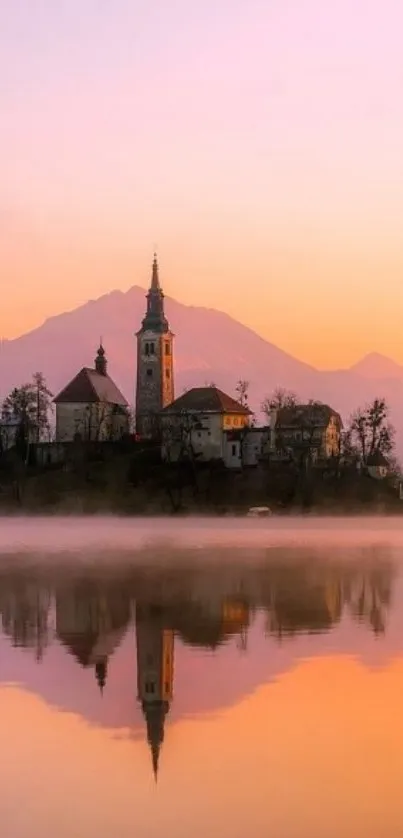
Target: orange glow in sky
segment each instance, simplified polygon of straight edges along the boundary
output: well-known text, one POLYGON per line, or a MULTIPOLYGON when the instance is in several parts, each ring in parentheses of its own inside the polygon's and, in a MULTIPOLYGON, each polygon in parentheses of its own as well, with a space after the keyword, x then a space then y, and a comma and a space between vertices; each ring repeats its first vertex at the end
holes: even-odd
POLYGON ((316 0, 264 4, 257 0, 193 0, 103 3, 98 0, 43 0, 39 8, 29 0, 3 4, 0 14, 0 106, 2 117, 0 169, 0 251, 1 289, 0 338, 18 336, 47 318, 114 289, 147 284, 152 253, 157 246, 166 293, 182 302, 223 309, 283 349, 320 368, 348 366, 368 351, 378 351, 403 362, 401 331, 403 256, 401 241, 403 194, 403 123, 401 100, 403 9, 395 0, 341 0, 335 5, 316 0))

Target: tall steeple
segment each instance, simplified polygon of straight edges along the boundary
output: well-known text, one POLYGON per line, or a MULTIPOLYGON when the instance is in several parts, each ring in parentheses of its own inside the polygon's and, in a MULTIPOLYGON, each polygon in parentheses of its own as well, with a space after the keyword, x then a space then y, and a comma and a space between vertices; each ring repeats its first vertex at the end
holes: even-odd
POLYGON ((147 306, 140 330, 136 333, 137 341, 136 421, 136 433, 143 438, 158 437, 161 412, 174 398, 173 334, 170 329, 164 310, 164 294, 161 286, 159 274, 159 267, 156 254, 154 254, 152 267, 150 287, 146 296, 147 306))
POLYGON ((154 254, 150 287, 147 296, 147 305, 146 314, 142 322, 142 330, 151 330, 160 333, 165 333, 169 331, 169 326, 164 311, 164 294, 161 287, 159 277, 159 268, 156 254, 154 254))

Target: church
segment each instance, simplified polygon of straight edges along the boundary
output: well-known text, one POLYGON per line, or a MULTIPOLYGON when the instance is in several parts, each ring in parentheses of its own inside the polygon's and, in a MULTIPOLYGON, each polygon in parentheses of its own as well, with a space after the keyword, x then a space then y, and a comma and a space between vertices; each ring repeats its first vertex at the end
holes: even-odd
POLYGON ((157 259, 154 255, 150 288, 148 292, 146 313, 137 335, 136 434, 141 439, 157 437, 162 441, 162 456, 164 460, 177 460, 182 456, 186 447, 190 447, 200 460, 222 459, 229 466, 235 467, 241 465, 242 430, 249 426, 252 411, 215 387, 195 387, 175 399, 174 388, 174 335, 170 328, 164 309, 164 295, 160 282, 157 259))
MULTIPOLYGON (((186 423, 192 427, 188 442, 201 460, 222 459, 229 467, 237 467, 241 464, 242 432, 249 427, 251 413, 248 408, 215 387, 195 387, 175 399, 174 378, 174 336, 165 313, 165 300, 160 281, 158 261, 154 253, 149 290, 146 295, 146 310, 140 328, 136 333, 137 369, 135 392, 135 433, 138 440, 158 439, 162 443, 162 459, 178 459, 183 452, 183 432, 186 423)), ((101 340, 93 368, 84 366, 55 399, 56 411, 56 442, 71 442, 78 438, 91 442, 118 441, 130 433, 130 412, 128 402, 109 374, 105 348, 101 340)))

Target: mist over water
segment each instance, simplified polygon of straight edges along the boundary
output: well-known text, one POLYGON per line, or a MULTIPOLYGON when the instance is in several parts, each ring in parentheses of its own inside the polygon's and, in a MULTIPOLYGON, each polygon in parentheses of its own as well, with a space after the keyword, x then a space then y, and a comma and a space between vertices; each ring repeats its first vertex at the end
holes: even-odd
MULTIPOLYGON (((105 561, 105 553, 112 550, 120 554, 120 560, 136 562, 144 549, 157 548, 160 553, 159 560, 173 561, 172 550, 223 548, 236 550, 236 554, 226 554, 231 561, 239 557, 239 551, 266 549, 280 547, 315 547, 323 550, 359 546, 383 545, 389 549, 403 547, 403 519, 394 517, 342 518, 291 517, 256 519, 191 517, 181 518, 139 518, 133 519, 109 517, 22 517, 0 518, 0 553, 21 552, 25 553, 42 551, 49 554, 70 552, 79 561, 86 551, 98 551, 100 561, 105 561)), ((247 552, 241 557, 247 561, 247 552)))

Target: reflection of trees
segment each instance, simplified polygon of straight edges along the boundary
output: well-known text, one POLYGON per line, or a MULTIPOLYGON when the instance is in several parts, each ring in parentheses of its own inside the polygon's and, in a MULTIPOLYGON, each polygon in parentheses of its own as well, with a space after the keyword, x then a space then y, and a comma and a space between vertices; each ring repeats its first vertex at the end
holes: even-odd
POLYGON ((391 584, 382 568, 375 568, 364 574, 358 574, 346 582, 344 593, 345 602, 350 613, 361 622, 369 624, 376 635, 385 632, 386 618, 391 601, 391 584))
POLYGON ((14 645, 34 649, 38 661, 42 658, 44 651, 49 643, 49 632, 48 623, 51 599, 50 591, 44 586, 39 584, 33 579, 24 579, 23 577, 9 576, 7 580, 2 579, 0 585, 0 604, 2 628, 5 635, 9 637, 14 645))
POLYGON ((386 563, 382 564, 378 562, 378 566, 323 566, 314 568, 307 563, 274 569, 268 576, 262 604, 268 614, 267 630, 278 637, 300 633, 315 633, 328 631, 339 622, 345 608, 354 618, 371 627, 376 634, 385 631, 387 612, 390 606, 393 575, 393 567, 386 563))

